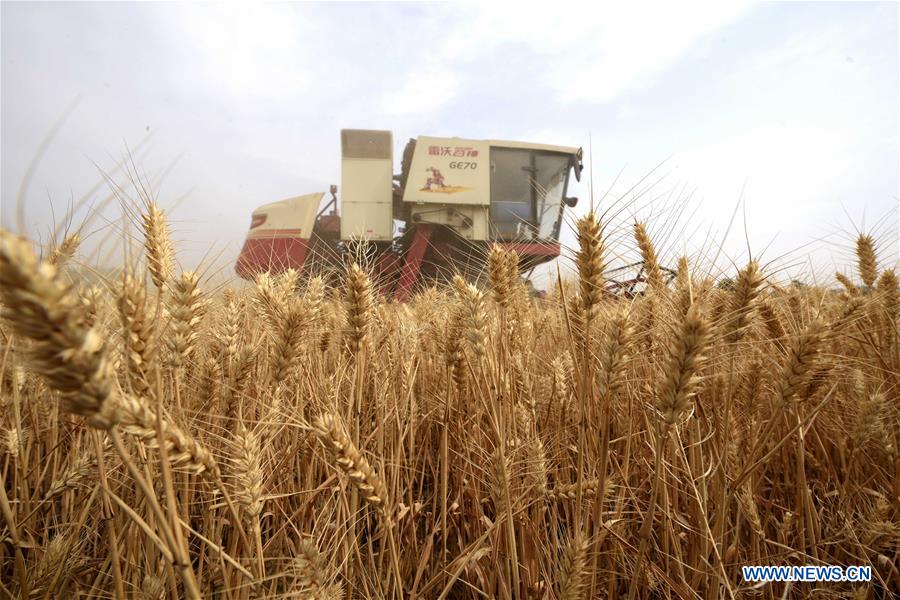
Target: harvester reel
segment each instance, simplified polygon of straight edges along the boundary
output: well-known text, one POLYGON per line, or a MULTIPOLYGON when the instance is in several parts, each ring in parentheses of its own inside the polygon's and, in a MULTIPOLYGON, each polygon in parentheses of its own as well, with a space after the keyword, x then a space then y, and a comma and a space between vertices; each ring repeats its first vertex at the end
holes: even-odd
MULTIPOLYGON (((639 261, 634 263, 606 271, 607 279, 606 291, 612 295, 630 297, 642 295, 646 292, 646 287, 637 290, 637 286, 642 283, 647 284, 647 279, 645 273, 645 265, 644 261, 639 261), (637 274, 633 277, 625 279, 617 279, 610 276, 616 273, 623 273, 633 268, 638 268, 637 274)), ((664 273, 664 282, 667 286, 674 280, 677 274, 676 271, 668 267, 660 266, 660 270, 664 273)))

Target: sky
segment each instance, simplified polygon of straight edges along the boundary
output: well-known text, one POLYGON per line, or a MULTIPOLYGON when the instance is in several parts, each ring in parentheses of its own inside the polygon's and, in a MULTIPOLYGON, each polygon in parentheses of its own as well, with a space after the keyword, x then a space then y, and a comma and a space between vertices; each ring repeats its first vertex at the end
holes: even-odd
MULTIPOLYGON (((830 278, 835 269, 852 274, 852 242, 859 230, 875 233, 881 262, 888 267, 898 261, 900 91, 898 87, 898 3, 891 2, 721 2, 548 4, 434 3, 297 4, 0 3, 0 214, 4 228, 17 229, 17 198, 22 196, 26 234, 45 240, 79 197, 89 201, 72 219, 76 228, 91 207, 103 206, 112 185, 125 184, 116 166, 126 155, 170 213, 183 268, 215 265, 227 274, 242 245, 253 208, 282 198, 323 190, 340 181, 340 128, 391 129, 398 158, 407 139, 419 135, 518 140, 585 147, 587 176, 569 192, 581 199, 572 217, 582 215, 592 203, 615 219, 609 245, 614 260, 627 261, 635 246, 625 235, 634 219, 646 220, 665 264, 684 254, 728 273, 752 256, 761 258, 771 273, 817 281, 830 278)), ((85 227, 86 249, 97 248, 96 260, 118 262, 121 204, 113 202, 85 227)), ((573 247, 575 237, 566 230, 562 244, 573 247)))

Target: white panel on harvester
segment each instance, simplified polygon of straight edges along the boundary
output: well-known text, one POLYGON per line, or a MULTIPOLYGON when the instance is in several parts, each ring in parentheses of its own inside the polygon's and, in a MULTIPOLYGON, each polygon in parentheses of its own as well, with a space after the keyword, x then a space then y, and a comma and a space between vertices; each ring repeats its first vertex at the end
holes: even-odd
POLYGON ((341 240, 364 239, 375 241, 390 241, 393 236, 392 202, 393 190, 392 134, 388 131, 360 130, 341 130, 342 152, 341 240))

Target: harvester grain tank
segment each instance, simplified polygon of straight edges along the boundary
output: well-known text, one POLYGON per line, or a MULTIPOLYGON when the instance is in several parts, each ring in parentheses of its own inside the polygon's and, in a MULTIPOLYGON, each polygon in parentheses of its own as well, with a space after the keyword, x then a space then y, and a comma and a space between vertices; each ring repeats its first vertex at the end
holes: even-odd
POLYGON ((248 279, 263 271, 277 272, 292 268, 308 274, 341 264, 364 239, 367 256, 382 289, 402 301, 423 281, 442 281, 457 273, 475 282, 483 275, 489 245, 496 243, 518 252, 520 274, 560 255, 559 235, 565 207, 573 207, 578 199, 566 196, 571 174, 579 180, 582 168, 582 148, 505 141, 426 137, 409 140, 400 161, 400 174, 394 174, 392 132, 368 130, 342 130, 341 207, 338 213, 337 186, 331 186, 329 197, 322 191, 263 205, 253 212, 250 229, 236 266, 237 274, 248 279))

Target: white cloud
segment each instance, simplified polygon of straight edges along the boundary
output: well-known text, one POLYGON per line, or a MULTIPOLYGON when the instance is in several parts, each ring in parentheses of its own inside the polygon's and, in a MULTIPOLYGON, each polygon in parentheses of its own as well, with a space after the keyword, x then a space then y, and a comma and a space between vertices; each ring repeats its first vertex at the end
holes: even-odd
POLYGON ((397 89, 386 92, 381 98, 381 107, 384 113, 394 116, 417 115, 432 113, 438 111, 455 99, 459 91, 461 84, 459 76, 452 70, 445 67, 433 66, 429 68, 413 70, 404 75, 405 82, 397 89))
POLYGON ((598 3, 561 7, 553 10, 537 9, 526 4, 521 10, 509 10, 508 6, 500 3, 466 7, 469 18, 451 31, 444 46, 444 56, 451 60, 468 60, 504 45, 512 53, 519 43, 545 58, 537 68, 536 77, 555 90, 557 100, 566 103, 578 101, 607 102, 630 90, 647 85, 653 77, 675 62, 703 36, 737 20, 748 9, 748 2, 718 2, 705 0, 701 2, 655 3, 651 5, 639 2, 610 5, 598 3))
POLYGON ((792 273, 799 275, 807 269, 810 259, 818 270, 830 260, 828 249, 835 240, 815 241, 821 237, 828 238, 834 223, 846 222, 846 216, 837 198, 850 197, 858 176, 865 171, 854 151, 858 141, 854 131, 836 125, 826 130, 809 123, 786 123, 782 121, 761 122, 740 126, 700 145, 686 149, 672 157, 669 180, 696 191, 687 214, 692 214, 697 209, 698 222, 682 223, 688 231, 696 231, 701 237, 679 241, 691 248, 724 242, 719 267, 728 268, 728 260, 746 260, 747 230, 751 252, 765 261, 776 259, 792 273), (726 240, 721 239, 736 208, 739 212, 726 240))
POLYGON ((809 213, 810 205, 836 191, 835 186, 844 181, 855 162, 853 154, 849 150, 855 144, 852 133, 833 126, 827 130, 805 123, 761 122, 752 128, 726 133, 705 145, 693 148, 674 158, 680 177, 689 181, 703 181, 705 196, 721 198, 729 189, 733 196, 736 188, 745 180, 757 206, 766 211, 777 212, 783 225, 796 226, 794 219, 809 213), (823 171, 823 165, 831 165, 827 171, 823 171))
POLYGON ((219 93, 248 100, 262 98, 282 99, 302 92, 310 83, 310 58, 313 52, 310 36, 315 34, 313 27, 296 11, 268 4, 247 5, 226 3, 213 5, 159 5, 152 8, 183 54, 183 60, 175 64, 175 71, 185 88, 219 93))

